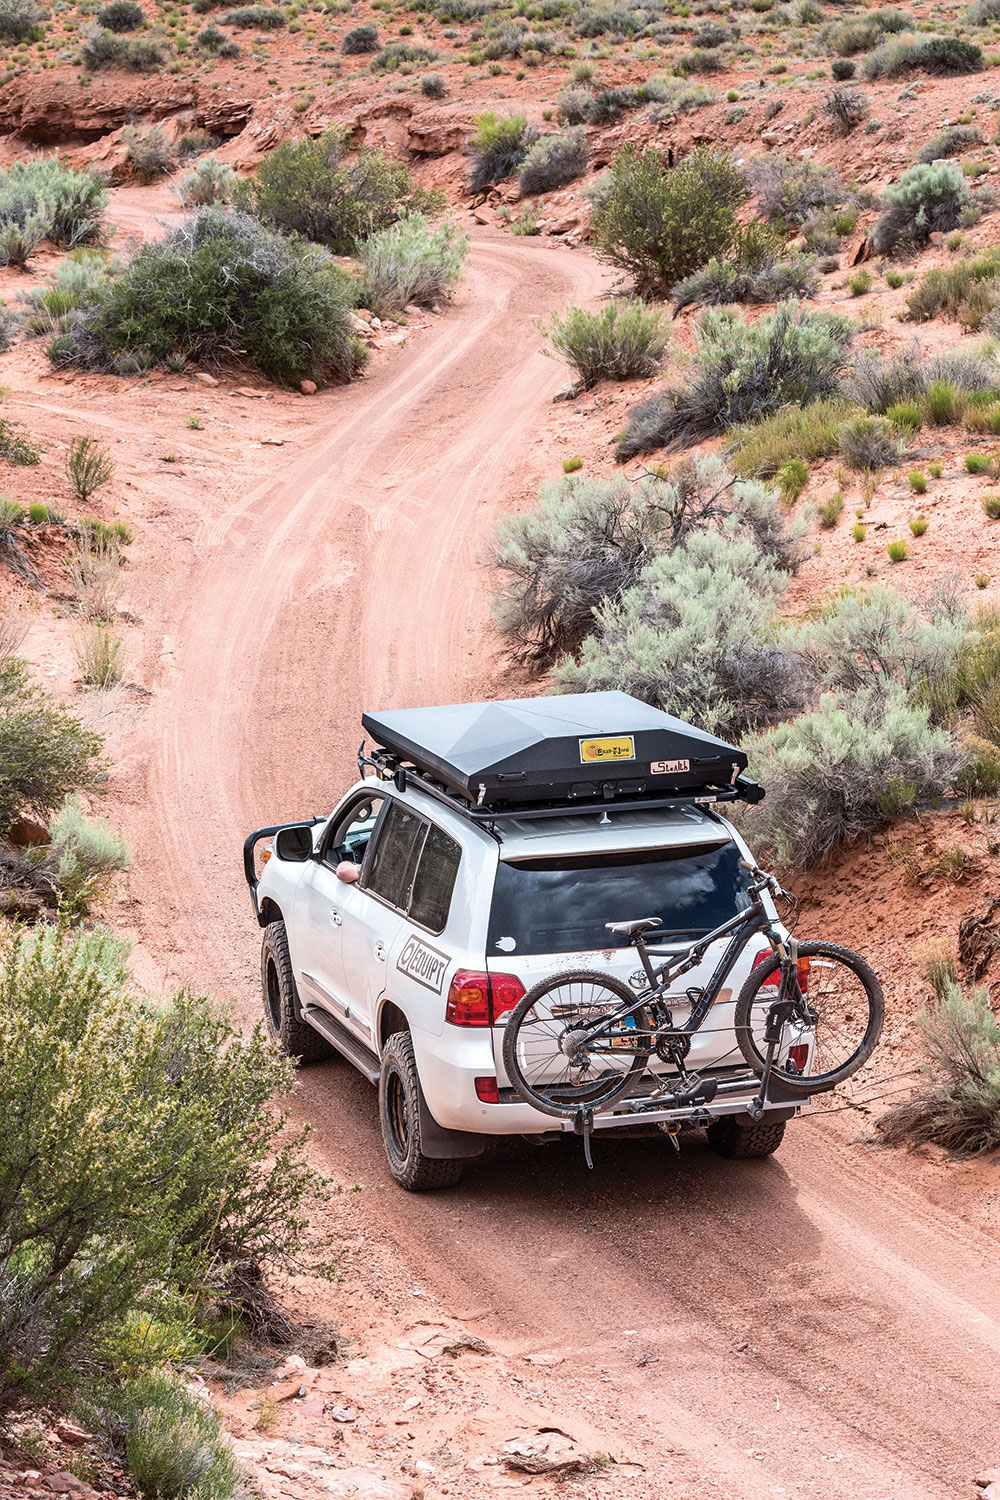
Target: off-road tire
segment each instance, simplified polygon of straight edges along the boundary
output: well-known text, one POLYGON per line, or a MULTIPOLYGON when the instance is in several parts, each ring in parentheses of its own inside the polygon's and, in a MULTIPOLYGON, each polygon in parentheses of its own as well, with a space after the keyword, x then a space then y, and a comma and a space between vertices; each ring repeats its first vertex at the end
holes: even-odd
POLYGON ((720 1155, 733 1159, 759 1159, 772 1155, 780 1145, 785 1134, 786 1121, 751 1120, 748 1116, 745 1120, 737 1116, 723 1116, 713 1121, 706 1129, 709 1146, 720 1155))
POLYGON ((379 1112, 384 1147, 390 1171, 397 1184, 412 1192, 454 1187, 461 1178, 464 1162, 460 1160, 429 1158, 421 1150, 420 1106, 422 1095, 411 1036, 406 1031, 393 1033, 383 1051, 379 1083, 379 1112))
POLYGON ((282 920, 268 923, 263 935, 261 954, 261 976, 264 1019, 268 1035, 288 1055, 303 1063, 324 1060, 334 1055, 335 1050, 313 1027, 296 1016, 297 989, 290 958, 286 928, 282 920))

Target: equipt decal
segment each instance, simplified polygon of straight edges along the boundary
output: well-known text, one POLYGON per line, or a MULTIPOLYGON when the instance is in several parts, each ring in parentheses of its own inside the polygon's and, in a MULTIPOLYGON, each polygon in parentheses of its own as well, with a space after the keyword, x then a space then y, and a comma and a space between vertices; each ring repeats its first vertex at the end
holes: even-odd
POLYGON ((442 990, 444 974, 450 961, 449 956, 434 949, 414 937, 410 937, 406 941, 397 961, 396 969, 439 995, 442 990))

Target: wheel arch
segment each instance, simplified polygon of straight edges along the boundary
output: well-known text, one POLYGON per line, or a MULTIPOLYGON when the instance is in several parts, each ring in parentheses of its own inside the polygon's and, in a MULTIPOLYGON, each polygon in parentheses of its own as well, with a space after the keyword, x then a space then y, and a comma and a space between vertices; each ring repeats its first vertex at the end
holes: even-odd
POLYGON ((387 998, 383 1001, 379 1015, 377 1031, 380 1055, 384 1049, 391 1036, 397 1033, 411 1031, 410 1024, 403 1010, 393 1001, 387 998))
POLYGON ((269 896, 261 900, 258 916, 259 925, 263 928, 274 922, 283 922, 284 918, 282 910, 274 899, 269 896))

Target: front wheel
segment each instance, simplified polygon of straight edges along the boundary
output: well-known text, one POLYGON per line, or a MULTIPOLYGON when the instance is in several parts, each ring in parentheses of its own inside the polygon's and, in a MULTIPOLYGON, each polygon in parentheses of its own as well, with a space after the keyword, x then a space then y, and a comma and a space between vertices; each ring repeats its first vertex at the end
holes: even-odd
POLYGON ((831 1089, 857 1072, 874 1050, 881 1032, 884 1013, 883 995, 876 974, 862 957, 843 947, 822 941, 798 944, 798 975, 789 981, 788 993, 783 993, 778 956, 761 963, 752 971, 737 1000, 734 1019, 737 1041, 745 1059, 759 1076, 763 1071, 768 1047, 765 1037, 773 1006, 787 1002, 788 1007, 774 1055, 773 1074, 786 1094, 806 1095, 831 1089))

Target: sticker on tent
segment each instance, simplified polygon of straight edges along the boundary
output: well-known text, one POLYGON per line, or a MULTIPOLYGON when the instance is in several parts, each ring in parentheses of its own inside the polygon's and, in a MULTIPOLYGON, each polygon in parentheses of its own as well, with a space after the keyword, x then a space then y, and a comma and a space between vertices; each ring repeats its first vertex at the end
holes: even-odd
POLYGON ((625 761, 635 759, 634 740, 632 736, 618 736, 587 739, 580 740, 580 756, 582 764, 625 761))

